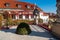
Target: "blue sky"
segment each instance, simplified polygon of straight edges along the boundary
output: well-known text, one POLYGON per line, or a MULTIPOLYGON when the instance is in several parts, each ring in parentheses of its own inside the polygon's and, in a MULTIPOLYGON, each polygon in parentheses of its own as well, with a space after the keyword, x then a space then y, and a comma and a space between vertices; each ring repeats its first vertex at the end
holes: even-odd
POLYGON ((35 4, 45 12, 49 12, 53 13, 51 12, 56 13, 56 0, 18 0, 24 2, 28 2, 33 4, 37 3, 35 4))

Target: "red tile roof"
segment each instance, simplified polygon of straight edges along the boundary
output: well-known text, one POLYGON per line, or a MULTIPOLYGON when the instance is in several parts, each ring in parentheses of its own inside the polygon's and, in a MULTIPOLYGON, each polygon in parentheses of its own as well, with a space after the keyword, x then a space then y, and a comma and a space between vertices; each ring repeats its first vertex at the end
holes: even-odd
POLYGON ((44 17, 45 16, 49 16, 47 13, 43 12, 44 17))
MULTIPOLYGON (((10 5, 8 8, 14 8, 12 9, 17 8, 16 5, 17 4, 21 4, 22 8, 21 6, 21 9, 25 9, 26 11, 27 7, 26 9, 25 5, 29 5, 31 9, 34 9, 34 6, 36 5, 24 2, 22 2, 11 0, 0 0, 0 8, 7 8, 4 4, 7 3, 11 4, 10 5)), ((37 9, 42 10, 40 8, 37 9)))

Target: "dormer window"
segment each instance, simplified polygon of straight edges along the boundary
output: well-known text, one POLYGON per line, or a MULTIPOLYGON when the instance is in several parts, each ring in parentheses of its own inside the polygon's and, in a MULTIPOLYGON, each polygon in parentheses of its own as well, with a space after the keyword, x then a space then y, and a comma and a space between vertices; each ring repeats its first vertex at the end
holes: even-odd
POLYGON ((7 7, 11 6, 10 5, 10 3, 5 3, 4 5, 7 7))
POLYGON ((29 9, 31 7, 29 5, 25 5, 25 7, 29 9))
POLYGON ((19 8, 21 8, 21 4, 17 4, 15 5, 19 8))
POLYGON ((28 6, 27 4, 27 8, 30 8, 29 4, 28 6))

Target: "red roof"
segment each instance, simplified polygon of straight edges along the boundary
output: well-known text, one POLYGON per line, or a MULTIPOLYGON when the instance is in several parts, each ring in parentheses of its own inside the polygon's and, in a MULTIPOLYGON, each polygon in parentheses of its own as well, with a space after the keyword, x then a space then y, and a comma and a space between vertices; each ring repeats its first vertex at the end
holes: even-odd
POLYGON ((44 12, 43 11, 43 16, 48 16, 48 14, 44 12))
MULTIPOLYGON (((25 5, 29 5, 31 9, 34 9, 34 6, 36 5, 24 2, 22 2, 11 0, 0 0, 0 8, 7 8, 4 4, 7 3, 11 4, 10 5, 8 8, 14 8, 12 9, 17 8, 19 8, 15 5, 17 4, 21 4, 22 7, 19 9, 25 9, 26 11, 27 7, 26 9, 25 5)), ((40 7, 39 9, 41 10, 40 7)))

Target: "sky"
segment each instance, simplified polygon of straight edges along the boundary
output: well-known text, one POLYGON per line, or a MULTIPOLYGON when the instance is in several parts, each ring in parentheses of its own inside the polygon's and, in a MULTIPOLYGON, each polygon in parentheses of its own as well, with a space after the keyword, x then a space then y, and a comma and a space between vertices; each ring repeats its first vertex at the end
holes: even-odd
POLYGON ((56 13, 56 0, 18 0, 22 2, 27 2, 33 4, 37 3, 35 4, 45 12, 56 13))

